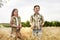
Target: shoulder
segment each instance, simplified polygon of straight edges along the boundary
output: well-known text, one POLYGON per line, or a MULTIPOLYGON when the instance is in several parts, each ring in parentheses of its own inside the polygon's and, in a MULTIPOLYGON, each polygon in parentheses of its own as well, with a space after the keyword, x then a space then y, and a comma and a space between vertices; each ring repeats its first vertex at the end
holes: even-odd
POLYGON ((15 16, 12 16, 11 19, 12 20, 16 19, 15 16))
POLYGON ((16 17, 14 16, 12 16, 11 19, 16 19, 16 17))
POLYGON ((34 17, 34 13, 33 15, 30 16, 33 17, 34 17))
POLYGON ((32 14, 30 18, 33 18, 33 16, 32 14))

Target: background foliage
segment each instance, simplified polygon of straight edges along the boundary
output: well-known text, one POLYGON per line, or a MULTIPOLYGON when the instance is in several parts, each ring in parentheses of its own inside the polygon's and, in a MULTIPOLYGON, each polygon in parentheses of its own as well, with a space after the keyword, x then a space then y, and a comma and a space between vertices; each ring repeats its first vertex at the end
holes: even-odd
MULTIPOLYGON (((60 26, 60 22, 58 21, 54 21, 48 22, 50 21, 45 21, 44 27, 46 27, 51 26, 49 27, 54 26, 55 27, 60 26)), ((22 26, 25 27, 30 27, 30 22, 28 21, 24 22, 22 22, 22 26)), ((2 26, 6 27, 10 27, 10 24, 8 23, 0 23, 0 28, 2 26)))

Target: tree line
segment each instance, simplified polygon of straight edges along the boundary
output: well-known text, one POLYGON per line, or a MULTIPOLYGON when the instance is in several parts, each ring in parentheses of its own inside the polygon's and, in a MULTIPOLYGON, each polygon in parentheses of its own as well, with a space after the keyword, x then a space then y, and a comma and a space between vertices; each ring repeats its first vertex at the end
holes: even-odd
MULTIPOLYGON (((44 23, 44 27, 46 27, 51 26, 49 27, 54 26, 55 27, 60 26, 60 22, 58 21, 54 21, 48 22, 50 21, 45 21, 44 23)), ((25 27, 30 27, 30 21, 25 21, 27 22, 22 22, 22 26, 25 27)), ((0 25, 4 26, 5 27, 10 27, 10 24, 8 23, 0 23, 0 25)))

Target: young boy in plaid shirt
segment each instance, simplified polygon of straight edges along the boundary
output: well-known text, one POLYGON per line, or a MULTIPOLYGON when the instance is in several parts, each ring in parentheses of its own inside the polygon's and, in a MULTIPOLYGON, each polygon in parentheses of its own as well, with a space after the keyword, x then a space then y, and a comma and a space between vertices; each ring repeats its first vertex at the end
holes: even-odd
POLYGON ((34 14, 31 16, 30 21, 31 28, 33 29, 33 35, 36 36, 41 36, 42 30, 41 31, 43 24, 44 26, 44 20, 42 15, 40 13, 39 15, 40 7, 39 5, 35 5, 34 8, 34 14))

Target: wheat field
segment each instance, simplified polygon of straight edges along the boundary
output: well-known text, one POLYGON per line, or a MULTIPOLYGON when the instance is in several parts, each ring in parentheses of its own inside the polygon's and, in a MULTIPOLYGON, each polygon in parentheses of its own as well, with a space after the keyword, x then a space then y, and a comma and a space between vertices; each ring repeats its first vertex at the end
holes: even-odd
MULTIPOLYGON (((41 40, 60 40, 60 27, 43 27, 42 29, 42 33, 41 40)), ((38 40, 35 38, 34 37, 32 34, 32 29, 28 27, 26 27, 24 28, 23 26, 20 32, 21 34, 21 38, 24 40, 38 40)), ((0 29, 0 40, 13 40, 15 39, 10 37, 11 35, 11 28, 7 28, 3 27, 1 28, 0 29)))

